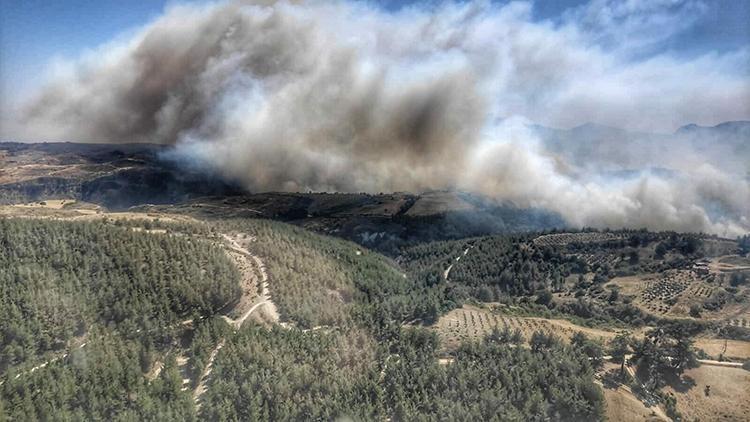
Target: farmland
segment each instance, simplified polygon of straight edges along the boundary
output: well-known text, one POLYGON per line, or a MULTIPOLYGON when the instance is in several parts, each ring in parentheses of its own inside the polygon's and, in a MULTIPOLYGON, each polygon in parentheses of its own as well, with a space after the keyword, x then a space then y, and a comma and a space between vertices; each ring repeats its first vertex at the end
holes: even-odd
MULTIPOLYGON (((618 289, 620 293, 633 299, 633 303, 646 312, 660 317, 691 318, 720 322, 737 327, 748 327, 750 323, 750 306, 745 298, 750 293, 745 285, 732 286, 732 277, 746 277, 744 266, 731 264, 723 258, 717 258, 713 262, 721 262, 721 266, 710 266, 711 272, 697 271, 693 268, 667 271, 660 273, 614 278, 606 286, 618 289)), ((729 257, 732 262, 745 262, 734 257, 729 257)))
POLYGON ((461 308, 453 310, 442 316, 436 324, 431 327, 438 333, 447 350, 454 348, 464 341, 476 341, 491 333, 493 329, 517 331, 526 339, 530 339, 534 332, 539 331, 569 340, 576 332, 581 332, 593 338, 604 341, 616 336, 617 332, 578 326, 562 319, 549 319, 534 317, 526 317, 503 314, 503 307, 466 305, 461 308))
POLYGON ((579 233, 557 233, 544 235, 537 237, 533 240, 534 244, 542 246, 564 246, 573 243, 600 243, 620 240, 624 237, 620 234, 608 232, 581 232, 579 233))
MULTIPOLYGON (((434 324, 429 327, 440 335, 446 353, 466 341, 477 341, 491 333, 494 329, 503 330, 507 328, 512 332, 517 331, 527 340, 537 331, 557 336, 568 342, 577 333, 581 333, 604 344, 617 335, 622 329, 606 329, 581 326, 564 319, 552 319, 537 317, 512 315, 507 313, 509 309, 505 306, 493 304, 483 305, 465 305, 461 308, 453 310, 444 315, 434 324)), ((743 361, 750 358, 750 342, 700 336, 695 339, 695 346, 705 352, 711 357, 715 358, 721 355, 725 359, 737 361, 743 361)), ((649 327, 628 330, 636 337, 641 336, 649 327)))

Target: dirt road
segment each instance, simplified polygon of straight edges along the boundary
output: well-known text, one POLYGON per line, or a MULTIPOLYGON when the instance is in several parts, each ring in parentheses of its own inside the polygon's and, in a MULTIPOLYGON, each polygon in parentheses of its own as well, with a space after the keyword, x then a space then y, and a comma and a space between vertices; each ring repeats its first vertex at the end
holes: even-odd
MULTIPOLYGON (((237 319, 232 319, 228 316, 222 317, 237 329, 239 329, 244 321, 258 308, 263 306, 266 314, 273 322, 279 322, 279 316, 277 308, 271 298, 267 274, 265 266, 261 259, 239 244, 236 239, 226 234, 222 234, 223 238, 228 242, 228 247, 233 251, 243 257, 248 261, 249 266, 239 266, 242 268, 256 268, 260 276, 260 293, 254 302, 252 306, 237 319)), ((254 275, 243 274, 243 280, 254 275)))
MULTIPOLYGON (((267 316, 274 322, 279 322, 279 315, 275 305, 271 299, 268 282, 268 276, 263 262, 260 258, 241 246, 236 239, 226 234, 221 235, 227 241, 229 249, 246 260, 248 265, 238 265, 242 273, 243 283, 243 294, 252 295, 252 291, 247 285, 252 286, 252 280, 255 276, 251 269, 256 268, 260 276, 260 293, 254 300, 253 305, 239 317, 233 320, 228 314, 221 317, 236 330, 240 329, 245 320, 258 309, 263 307, 267 316)), ((210 355, 206 366, 193 393, 193 399, 198 410, 200 409, 200 398, 208 389, 207 385, 213 365, 218 353, 225 344, 226 339, 221 339, 210 355)), ((237 306, 241 306, 248 301, 240 300, 237 306)), ((226 313, 230 314, 237 309, 233 309, 226 313)))

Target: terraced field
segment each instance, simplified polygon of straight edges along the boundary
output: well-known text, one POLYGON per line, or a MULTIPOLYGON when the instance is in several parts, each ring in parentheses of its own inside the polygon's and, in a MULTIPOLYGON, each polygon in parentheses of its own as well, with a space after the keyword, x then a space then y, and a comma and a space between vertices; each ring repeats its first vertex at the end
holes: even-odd
MULTIPOLYGON (((462 341, 473 340, 478 340, 491 333, 495 327, 501 330, 507 327, 512 331, 519 330, 527 341, 536 330, 554 334, 564 340, 569 340, 576 332, 581 332, 591 338, 605 342, 617 334, 617 330, 609 330, 580 326, 563 319, 547 319, 535 317, 526 317, 507 315, 502 314, 500 309, 494 310, 490 307, 481 307, 470 305, 465 305, 461 308, 455 309, 441 317, 438 321, 430 327, 438 333, 445 349, 449 351, 455 349, 462 341)), ((722 355, 727 359, 742 361, 750 358, 750 342, 699 337, 695 339, 695 346, 703 350, 714 358, 722 355)), ((649 327, 644 327, 637 330, 630 330, 634 336, 641 336, 649 327)))
MULTIPOLYGON (((732 300, 730 295, 725 291, 726 283, 721 283, 718 275, 702 273, 692 270, 671 270, 658 274, 646 274, 637 276, 619 277, 612 280, 608 285, 617 286, 622 294, 633 298, 633 303, 645 311, 660 317, 687 318, 696 317, 690 313, 691 307, 697 306, 700 311, 699 317, 704 320, 722 321, 731 326, 746 327, 750 326, 750 306, 744 301, 732 300), (703 304, 713 302, 719 305, 704 308, 703 304), (718 302, 716 296, 725 298, 718 302)), ((736 297, 742 297, 747 294, 746 288, 742 287, 736 297)))
POLYGON ((584 262, 589 266, 593 268, 599 266, 610 265, 608 266, 614 267, 617 263, 621 261, 621 258, 618 256, 610 254, 601 253, 599 254, 576 254, 576 257, 580 259, 584 262))
POLYGON ((604 242, 622 239, 622 235, 615 233, 603 232, 605 233, 593 232, 583 232, 581 233, 559 233, 543 235, 538 237, 533 240, 534 244, 541 246, 563 246, 572 243, 595 243, 604 242))
POLYGON ((742 327, 746 328, 750 328, 750 320, 747 318, 736 318, 728 321, 728 324, 732 326, 742 327))
POLYGON ((443 316, 432 328, 437 331, 447 350, 457 347, 463 341, 480 339, 490 333, 495 328, 502 330, 506 327, 512 331, 518 330, 527 341, 536 330, 553 334, 568 341, 576 332, 583 332, 590 337, 605 340, 615 336, 617 332, 578 326, 565 320, 510 316, 475 306, 466 305, 462 308, 456 309, 443 316))
POLYGON ((638 299, 639 303, 649 311, 656 314, 665 315, 669 312, 676 303, 679 296, 681 295, 697 281, 696 273, 690 271, 669 271, 661 274, 657 279, 651 281, 647 281, 644 289, 641 293, 638 299))

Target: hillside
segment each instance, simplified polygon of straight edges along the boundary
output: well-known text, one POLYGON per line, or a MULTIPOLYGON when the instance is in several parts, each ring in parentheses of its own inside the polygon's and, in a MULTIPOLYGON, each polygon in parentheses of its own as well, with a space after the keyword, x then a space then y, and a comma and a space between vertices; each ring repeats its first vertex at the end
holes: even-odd
POLYGON ((712 126, 703 126, 692 124, 678 128, 674 133, 658 133, 638 132, 588 123, 565 130, 533 125, 532 128, 549 150, 584 168, 598 167, 614 176, 637 175, 644 171, 650 171, 666 175, 676 172, 689 170, 681 165, 696 155, 700 158, 700 162, 723 168, 737 168, 740 174, 748 175, 746 164, 750 158, 750 121, 731 121, 712 126))
POLYGON ((466 392, 459 386, 482 378, 503 386, 507 373, 458 365, 446 367, 438 364, 439 338, 424 329, 402 326, 402 321, 424 314, 423 303, 434 303, 432 289, 399 270, 395 262, 355 244, 318 235, 283 223, 237 220, 206 225, 174 215, 89 214, 87 222, 23 219, 2 219, 2 235, 16 246, 6 251, 10 266, 2 268, 3 289, 21 297, 11 303, 29 303, 34 314, 25 310, 4 322, 8 367, 4 370, 0 396, 7 416, 51 417, 55 409, 67 409, 56 417, 98 418, 108 416, 185 420, 234 415, 241 418, 295 418, 353 416, 367 419, 387 416, 401 420, 448 413, 458 417, 488 418, 501 404, 510 418, 533 414, 594 416, 601 412, 602 400, 592 383, 589 364, 565 345, 553 343, 543 350, 527 351, 500 344, 466 345, 466 359, 492 359, 501 368, 514 363, 528 367, 528 377, 513 382, 524 394, 482 396, 483 408, 468 407, 455 399, 466 392), (534 380, 549 378, 531 371, 554 371, 562 352, 579 368, 570 378, 556 377, 562 388, 552 391, 534 380), (42 273, 59 274, 34 287, 18 280, 29 268, 22 252, 43 249, 47 255, 33 255, 42 273), (49 304, 49 295, 35 296, 33 292, 64 291, 74 279, 82 301, 63 300, 49 304), (154 291, 158 295, 149 303, 148 287, 137 284, 142 277, 181 281, 154 291), (227 274, 205 286, 204 294, 194 291, 209 274, 227 274), (53 333, 48 341, 42 336, 22 337, 20 327, 40 332, 53 333), (65 326, 74 318, 49 319, 55 315, 81 315, 77 327, 65 326), (257 391, 255 398, 235 394, 239 386, 257 391), (572 384, 580 385, 563 399, 557 392, 572 384), (50 240, 45 248, 24 247, 42 238, 50 240), (254 389, 273 379, 274 392, 254 389), (83 393, 64 386, 91 385, 83 393), (36 347, 23 346, 31 338, 41 340, 36 347), (270 308, 278 306, 280 318, 277 323, 270 308), (26 351, 22 358, 10 353, 17 349, 26 351), (172 251, 179 251, 180 258, 164 256, 172 251), (11 288, 20 282, 31 290, 11 288), (242 288, 246 276, 255 282, 242 288), (317 387, 308 383, 311 376, 319 382, 317 387), (113 284, 96 284, 126 282, 126 288, 113 284), (169 258, 173 266, 161 266, 169 258), (362 394, 373 398, 361 402, 362 394), (426 387, 435 394, 425 396, 426 387))
POLYGON ((435 191, 419 193, 322 193, 250 192, 220 178, 202 166, 180 159, 170 147, 150 144, 107 144, 43 143, 38 144, 0 143, 0 205, 27 204, 57 200, 89 204, 100 210, 119 211, 130 209, 141 212, 177 212, 203 219, 265 218, 287 222, 321 233, 335 235, 394 256, 403 244, 514 231, 533 231, 565 226, 563 220, 554 213, 541 209, 519 207, 511 203, 459 191, 435 191))
POLYGON ((215 196, 196 195, 187 172, 176 189, 140 175, 169 168, 157 146, 89 146, 4 144, 4 204, 0 206, 0 309, 9 317, 0 323, 0 415, 12 419, 298 420, 302 419, 429 420, 448 415, 450 419, 563 420, 705 419, 705 408, 718 409, 729 419, 742 419, 743 406, 721 407, 720 401, 748 385, 741 365, 750 358, 750 238, 727 239, 703 234, 630 230, 560 230, 558 217, 539 209, 525 209, 465 192, 435 191, 418 194, 237 193, 215 196), (121 179, 116 160, 126 160, 122 167, 138 177, 121 179), (719 371, 732 382, 725 386, 713 387, 719 371), (51 182, 42 175, 52 172, 63 181, 51 182), (146 196, 130 195, 147 183, 146 196), (159 197, 166 189, 176 196, 159 197))

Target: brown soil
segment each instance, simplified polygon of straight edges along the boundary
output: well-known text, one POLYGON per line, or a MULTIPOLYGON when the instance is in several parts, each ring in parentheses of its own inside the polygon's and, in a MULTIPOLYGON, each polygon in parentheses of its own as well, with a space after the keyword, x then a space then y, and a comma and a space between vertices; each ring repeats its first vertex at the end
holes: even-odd
MULTIPOLYGON (((630 422, 644 422, 669 421, 669 419, 659 407, 648 407, 632 393, 631 389, 625 385, 610 386, 604 387, 601 382, 596 381, 602 388, 606 403, 605 417, 607 421, 630 422)), ((608 362, 604 364, 602 373, 609 371, 619 371, 619 365, 608 362)))
POLYGON ((711 356, 715 358, 723 354, 724 358, 734 360, 742 361, 750 359, 750 342, 746 342, 737 340, 711 339, 707 338, 697 338, 695 341, 695 347, 702 349, 711 356))

